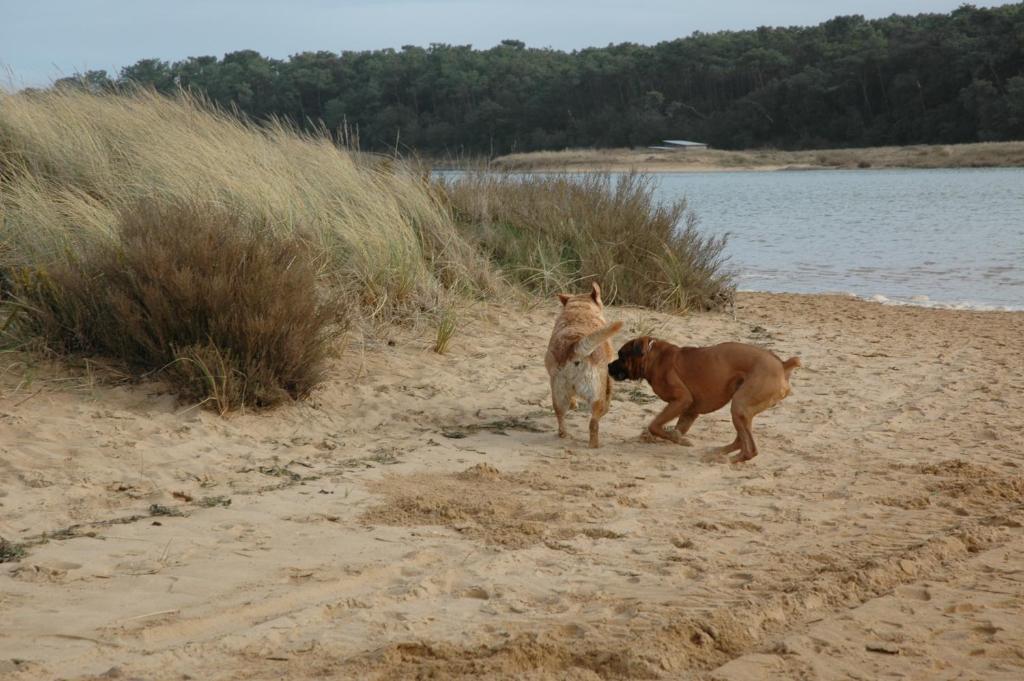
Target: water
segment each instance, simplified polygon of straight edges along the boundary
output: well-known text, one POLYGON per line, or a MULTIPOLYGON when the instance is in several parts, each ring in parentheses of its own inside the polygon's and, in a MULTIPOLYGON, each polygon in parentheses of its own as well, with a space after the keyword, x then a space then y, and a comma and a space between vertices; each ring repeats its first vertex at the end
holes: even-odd
POLYGON ((741 290, 814 293, 839 292, 890 302, 989 309, 1024 309, 1024 169, 874 170, 841 170, 767 172, 665 173, 656 176, 661 199, 686 197, 699 218, 702 232, 731 234, 727 249, 741 290))

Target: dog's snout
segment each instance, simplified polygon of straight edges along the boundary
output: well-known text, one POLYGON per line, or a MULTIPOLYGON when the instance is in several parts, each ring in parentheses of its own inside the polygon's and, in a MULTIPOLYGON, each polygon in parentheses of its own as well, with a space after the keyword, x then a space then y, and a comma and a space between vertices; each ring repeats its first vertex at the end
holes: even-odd
POLYGON ((608 365, 608 372, 610 376, 616 380, 625 380, 627 373, 621 359, 614 361, 608 365))

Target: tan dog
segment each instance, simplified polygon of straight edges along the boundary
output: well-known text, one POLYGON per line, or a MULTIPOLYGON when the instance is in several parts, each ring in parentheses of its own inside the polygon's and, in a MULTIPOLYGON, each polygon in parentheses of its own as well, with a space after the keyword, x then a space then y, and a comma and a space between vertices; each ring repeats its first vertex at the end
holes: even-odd
POLYGON ((684 436, 699 415, 713 412, 721 408, 731 400, 732 420, 737 432, 736 440, 713 453, 713 458, 721 459, 733 451, 740 450, 733 463, 749 460, 758 454, 751 430, 753 417, 783 400, 791 392, 789 378, 792 371, 801 365, 799 358, 794 357, 784 361, 769 351, 752 345, 732 342, 706 347, 681 347, 645 336, 631 340, 620 348, 617 359, 608 366, 609 374, 617 380, 647 380, 656 394, 668 404, 647 428, 652 435, 686 445, 690 444, 684 436), (663 426, 678 416, 675 431, 666 431, 663 426))
POLYGON ((595 281, 590 294, 576 295, 558 294, 563 307, 556 320, 545 358, 545 365, 551 380, 552 402, 558 424, 559 437, 567 437, 564 419, 566 412, 575 405, 577 397, 585 399, 590 406, 589 443, 590 448, 599 448, 599 420, 610 409, 611 383, 607 370, 608 362, 615 356, 610 340, 622 327, 622 322, 608 323, 603 316, 603 304, 599 285, 595 281))

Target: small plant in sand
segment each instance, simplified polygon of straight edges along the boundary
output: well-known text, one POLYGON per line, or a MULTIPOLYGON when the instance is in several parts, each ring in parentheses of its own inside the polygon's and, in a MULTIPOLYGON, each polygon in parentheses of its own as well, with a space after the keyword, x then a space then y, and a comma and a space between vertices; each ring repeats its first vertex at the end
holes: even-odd
POLYGON ((656 336, 658 331, 661 330, 662 324, 655 319, 647 315, 637 314, 627 324, 628 335, 633 336, 656 336))
POLYGON ((458 318, 456 310, 453 306, 449 306, 444 309, 441 315, 438 323, 433 351, 439 354, 445 354, 449 347, 450 343, 456 332, 458 327, 458 318))
POLYGON ((10 542, 0 536, 0 563, 13 562, 17 562, 26 555, 26 551, 23 545, 10 542))

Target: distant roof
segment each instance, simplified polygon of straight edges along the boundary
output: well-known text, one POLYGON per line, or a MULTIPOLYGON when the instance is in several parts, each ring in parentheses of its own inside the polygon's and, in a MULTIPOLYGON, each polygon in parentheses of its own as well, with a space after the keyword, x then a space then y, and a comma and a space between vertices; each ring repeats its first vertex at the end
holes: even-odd
POLYGON ((707 146, 706 143, 695 142, 691 141, 683 140, 664 140, 665 144, 676 146, 707 146))

